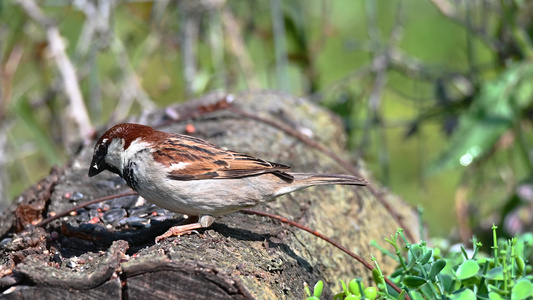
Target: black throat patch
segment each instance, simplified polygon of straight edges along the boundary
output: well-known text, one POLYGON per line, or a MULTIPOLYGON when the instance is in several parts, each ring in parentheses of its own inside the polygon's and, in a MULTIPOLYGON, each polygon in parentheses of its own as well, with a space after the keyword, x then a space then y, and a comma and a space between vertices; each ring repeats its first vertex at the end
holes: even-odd
POLYGON ((130 160, 128 164, 124 167, 122 174, 123 174, 123 178, 126 182, 133 190, 138 191, 138 184, 134 171, 136 168, 136 164, 134 161, 130 160))

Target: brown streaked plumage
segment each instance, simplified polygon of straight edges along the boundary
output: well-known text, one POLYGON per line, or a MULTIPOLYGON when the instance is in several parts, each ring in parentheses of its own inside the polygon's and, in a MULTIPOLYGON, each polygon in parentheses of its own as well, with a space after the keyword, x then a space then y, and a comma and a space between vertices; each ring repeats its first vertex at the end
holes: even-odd
POLYGON ((164 208, 176 212, 200 217, 199 222, 174 228, 158 239, 179 234, 198 228, 211 226, 215 216, 254 206, 291 192, 310 186, 328 184, 355 185, 367 185, 367 180, 349 175, 315 174, 289 172, 290 167, 219 147, 201 139, 191 136, 161 132, 144 125, 126 123, 116 125, 107 131, 96 143, 92 162, 89 171, 89 176, 94 176, 107 169, 123 177, 130 186, 146 199, 164 208))
POLYGON ((224 179, 231 178, 236 178, 267 173, 272 173, 289 181, 293 179, 291 175, 283 172, 291 168, 278 163, 271 162, 233 151, 225 150, 218 146, 198 138, 180 134, 167 133, 155 130, 148 126, 124 123, 115 126, 106 132, 96 144, 100 145, 105 138, 109 141, 120 136, 125 140, 124 149, 128 148, 134 140, 141 139, 151 144, 154 149, 152 155, 155 161, 169 167, 177 162, 190 163, 183 168, 175 168, 167 174, 169 178, 177 180, 194 180, 214 178, 224 179))

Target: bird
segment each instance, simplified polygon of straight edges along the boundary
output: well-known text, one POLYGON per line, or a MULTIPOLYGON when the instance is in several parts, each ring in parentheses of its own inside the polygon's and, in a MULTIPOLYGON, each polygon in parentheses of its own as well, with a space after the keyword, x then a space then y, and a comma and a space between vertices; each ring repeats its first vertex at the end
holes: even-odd
POLYGON ((186 234, 198 229, 211 227, 215 217, 271 201, 280 196, 312 186, 332 184, 362 186, 369 185, 365 179, 351 175, 337 174, 301 173, 291 172, 291 167, 227 149, 193 136, 159 131, 145 125, 132 123, 122 123, 114 126, 105 132, 95 144, 92 160, 89 167, 88 176, 92 177, 106 170, 119 175, 126 181, 127 185, 148 201, 170 211, 194 217, 192 223, 172 227, 164 234, 156 238, 156 243, 165 238, 186 234))

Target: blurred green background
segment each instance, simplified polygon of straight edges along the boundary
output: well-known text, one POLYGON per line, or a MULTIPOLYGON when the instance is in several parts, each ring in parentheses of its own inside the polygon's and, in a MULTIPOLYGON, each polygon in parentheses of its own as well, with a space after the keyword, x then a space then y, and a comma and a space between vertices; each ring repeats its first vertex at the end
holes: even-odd
POLYGON ((87 137, 89 129, 116 122, 140 111, 183 101, 214 90, 232 93, 244 90, 271 89, 305 97, 336 112, 344 119, 349 136, 348 148, 353 159, 362 157, 377 179, 408 202, 422 207, 431 234, 470 237, 467 232, 487 229, 493 222, 506 224, 508 233, 529 230, 533 190, 531 183, 532 168, 533 66, 532 20, 533 4, 527 1, 497 0, 452 1, 448 0, 359 1, 355 0, 230 1, 218 0, 181 1, 43 0, 0 1, 0 56, 1 66, 0 105, 0 196, 3 203, 8 203, 23 190, 47 174, 52 165, 67 163, 73 141, 87 137), (76 99, 84 101, 85 107, 76 106, 76 99), (78 86, 82 98, 75 97, 78 86), (77 77, 69 72, 71 66, 77 77))

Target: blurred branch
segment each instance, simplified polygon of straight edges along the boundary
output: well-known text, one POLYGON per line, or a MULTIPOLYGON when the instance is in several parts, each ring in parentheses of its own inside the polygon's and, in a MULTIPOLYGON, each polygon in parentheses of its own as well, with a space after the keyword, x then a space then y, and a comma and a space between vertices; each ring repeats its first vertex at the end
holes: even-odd
MULTIPOLYGON (((10 63, 11 59, 9 59, 5 66, 1 66, 0 73, 0 124, 3 126, 0 126, 0 210, 3 210, 8 204, 8 196, 7 188, 9 185, 9 178, 7 174, 6 160, 7 144, 7 126, 5 126, 6 121, 4 119, 5 115, 6 115, 10 92, 6 92, 6 89, 10 91, 12 75, 13 72, 9 72, 8 70, 14 71, 15 67, 10 63), (5 84, 9 81, 9 85, 5 84), (7 67, 11 65, 13 67, 7 67)), ((2 34, 4 33, 2 29, 0 32, 0 62, 3 62, 3 44, 4 40, 2 34)), ((14 64, 18 66, 21 54, 14 64)), ((16 52, 12 49, 10 57, 16 52)))
POLYGON ((2 124, 0 128, 0 212, 9 204, 8 189, 10 182, 10 178, 7 173, 7 165, 6 158, 8 157, 7 152, 7 131, 10 126, 6 126, 6 124, 2 124))
POLYGON ((273 32, 275 52, 276 70, 277 88, 282 91, 288 92, 290 89, 290 83, 288 75, 288 58, 287 51, 286 34, 282 4, 279 0, 270 0, 272 24, 273 24, 273 32))
POLYGON ((471 244, 472 230, 469 225, 468 218, 468 190, 469 192, 466 176, 465 177, 462 184, 460 184, 456 191, 455 198, 455 211, 457 219, 457 224, 461 241, 463 244, 467 245, 471 244))
POLYGON ((321 1, 321 5, 320 24, 319 29, 320 27, 320 32, 318 37, 314 43, 310 47, 310 57, 316 57, 322 51, 327 42, 327 38, 331 29, 330 20, 331 8, 332 4, 328 1, 321 1))
MULTIPOLYGON (((13 77, 20 63, 24 50, 20 44, 16 44, 11 51, 7 60, 7 61, 1 71, 0 98, 0 122, 3 120, 7 112, 7 108, 12 98, 12 83, 13 77)), ((4 61, 3 60, 0 56, 0 61, 4 61)))
POLYGON ((121 86, 121 92, 119 101, 114 111, 110 121, 114 123, 116 121, 124 120, 127 116, 135 99, 136 99, 141 106, 143 110, 149 110, 155 108, 156 106, 152 101, 149 96, 143 88, 134 69, 133 68, 126 50, 121 40, 115 36, 113 42, 112 49, 115 55, 124 77, 121 86))
MULTIPOLYGON (((390 49, 397 49, 397 44, 401 38, 403 30, 402 17, 403 13, 402 8, 402 1, 397 1, 395 20, 393 28, 389 36, 387 43, 381 46, 383 54, 373 60, 373 67, 376 73, 377 73, 373 88, 369 98, 369 105, 371 109, 375 111, 379 107, 381 96, 386 84, 387 76, 387 71, 390 67, 390 49)), ((369 28, 369 33, 371 40, 379 38, 379 31, 378 31, 376 18, 373 17, 369 20, 373 20, 369 26, 370 27, 377 27, 371 31, 369 28)), ((369 5, 373 8, 372 12, 375 12, 374 4, 369 5)), ((381 44, 379 40, 374 40, 375 43, 381 44)))
POLYGON ((85 56, 89 51, 90 48, 95 47, 95 40, 98 44, 102 44, 102 39, 106 46, 111 35, 110 30, 110 26, 111 12, 114 7, 115 1, 99 1, 95 2, 89 1, 76 1, 72 4, 85 14, 85 21, 76 46, 76 54, 81 57, 85 56))
POLYGON ((225 34, 228 40, 228 46, 229 50, 233 55, 237 61, 244 76, 244 80, 250 90, 258 90, 261 86, 255 74, 254 66, 246 47, 240 26, 234 15, 227 6, 223 7, 221 12, 222 22, 225 30, 225 34))
POLYGON ((449 18, 455 18, 457 14, 455 7, 447 0, 430 0, 437 8, 442 14, 449 18))
POLYGON ((112 18, 111 13, 117 4, 117 1, 75 1, 72 5, 85 14, 85 18, 75 49, 74 60, 78 65, 78 72, 82 74, 80 70, 88 70, 88 101, 89 109, 94 121, 100 122, 102 115, 102 89, 100 79, 100 74, 97 62, 98 50, 103 49, 108 47, 112 36, 114 36, 111 29, 112 25, 110 23, 112 18))
POLYGON ((70 103, 71 109, 71 116, 78 123, 80 134, 85 143, 89 143, 95 132, 91 124, 83 99, 78 82, 78 79, 73 65, 65 51, 66 47, 58 28, 51 19, 47 18, 33 0, 16 0, 27 14, 45 29, 51 56, 54 57, 57 66, 62 76, 66 95, 70 103))
MULTIPOLYGON (((397 44, 401 38, 403 30, 403 18, 402 1, 397 1, 394 24, 386 44, 381 41, 377 18, 377 9, 376 4, 372 1, 366 1, 368 20, 368 34, 371 42, 379 48, 377 52, 382 54, 374 58, 372 63, 374 71, 376 75, 372 89, 369 96, 368 103, 369 112, 358 150, 360 156, 363 149, 367 148, 366 145, 369 141, 372 127, 376 122, 380 122, 383 118, 379 109, 381 106, 381 99, 387 83, 387 73, 390 68, 390 51, 397 48, 397 44)), ((385 184, 390 184, 390 155, 389 155, 385 130, 383 126, 376 126, 378 132, 380 144, 378 153, 379 157, 379 163, 381 167, 383 177, 382 179, 385 184)))
POLYGON ((221 21, 221 17, 219 13, 211 12, 211 17, 210 19, 208 33, 209 31, 209 45, 211 49, 211 59, 213 63, 214 74, 219 82, 218 86, 223 88, 225 91, 228 87, 228 82, 226 66, 224 56, 224 38, 222 25, 221 21))
POLYGON ((308 96, 311 101, 316 102, 320 102, 325 94, 329 92, 334 91, 341 89, 352 82, 361 79, 374 72, 374 67, 372 63, 369 63, 362 66, 351 72, 344 77, 336 81, 329 84, 324 88, 308 96))
POLYGON ((523 28, 517 24, 517 12, 519 8, 513 3, 508 7, 504 1, 500 1, 505 23, 505 25, 509 27, 511 33, 517 46, 520 50, 523 56, 530 58, 533 56, 533 45, 526 28, 523 28))
POLYGON ((197 55, 196 47, 198 40, 200 20, 199 13, 192 8, 190 8, 187 2, 181 1, 179 9, 180 23, 180 39, 181 41, 180 46, 183 69, 183 75, 184 79, 186 96, 190 96, 195 94, 194 81, 195 83, 197 72, 197 60, 196 53, 197 55))
MULTIPOLYGON (((472 26, 466 22, 460 19, 456 7, 447 0, 430 0, 441 13, 449 19, 455 22, 460 26, 464 28, 469 32, 484 42, 488 46, 493 50, 499 51, 502 47, 501 42, 496 39, 494 39, 485 34, 484 29, 477 29, 472 26)), ((465 3, 468 5, 471 1, 467 1, 463 3, 465 3)))
POLYGON ((367 20, 366 18, 367 28, 367 34, 369 38, 371 43, 372 43, 376 46, 380 45, 381 36, 378 24, 377 17, 377 3, 372 0, 365 0, 365 5, 367 20))

